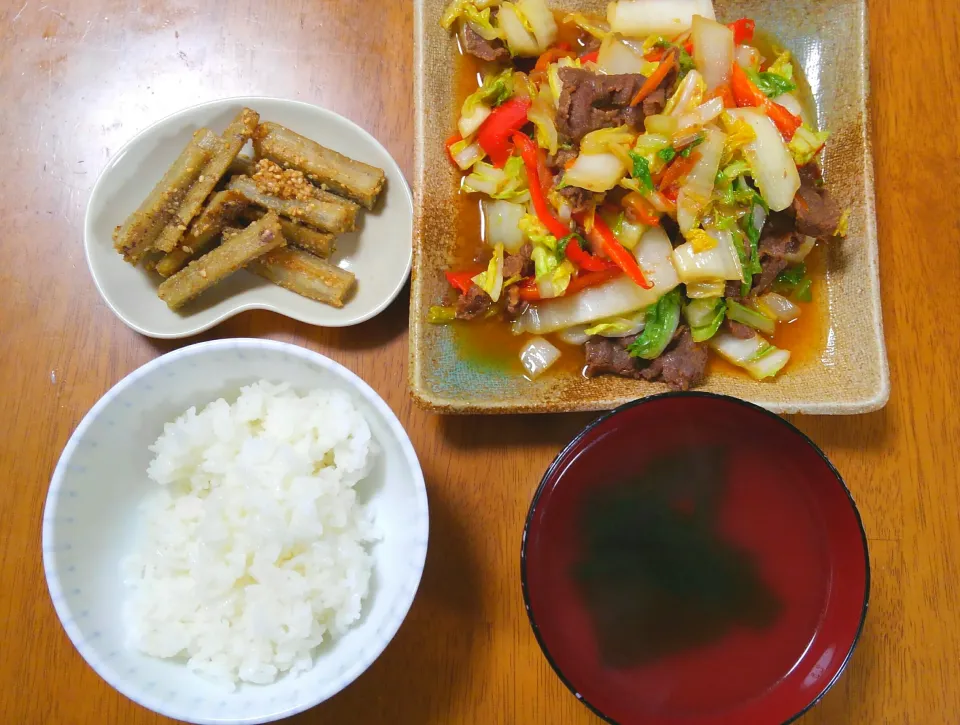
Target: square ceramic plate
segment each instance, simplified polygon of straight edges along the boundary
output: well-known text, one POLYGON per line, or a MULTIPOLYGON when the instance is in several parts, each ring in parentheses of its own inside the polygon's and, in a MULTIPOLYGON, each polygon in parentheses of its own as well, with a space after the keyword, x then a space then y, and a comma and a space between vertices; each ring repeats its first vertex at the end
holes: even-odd
MULTIPOLYGON (((733 375, 711 374, 701 390, 740 397, 778 413, 851 414, 881 409, 889 397, 889 374, 882 329, 869 112, 869 72, 865 0, 715 0, 718 18, 729 20, 749 16, 789 48, 806 73, 815 101, 819 125, 833 132, 822 162, 827 185, 842 206, 851 208, 850 235, 843 243, 828 246, 824 300, 825 334, 819 354, 790 368, 773 382, 759 382, 733 375)), ((410 329, 411 360, 410 377, 413 396, 423 406, 442 413, 505 413, 601 410, 666 390, 666 385, 608 377, 586 379, 574 372, 546 374, 532 383, 519 374, 462 356, 454 327, 426 324, 426 311, 443 298, 447 286, 443 275, 456 244, 453 210, 457 209, 458 176, 446 157, 443 143, 454 125, 456 43, 437 23, 447 0, 417 0, 415 38, 417 133, 415 189, 414 262, 410 329)), ((552 0, 552 7, 603 12, 605 0, 552 0)))

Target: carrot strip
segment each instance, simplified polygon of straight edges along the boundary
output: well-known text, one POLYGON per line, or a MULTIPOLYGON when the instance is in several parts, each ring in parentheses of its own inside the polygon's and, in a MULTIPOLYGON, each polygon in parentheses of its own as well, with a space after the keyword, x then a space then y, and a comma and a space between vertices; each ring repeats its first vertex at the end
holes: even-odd
POLYGON ((622 202, 623 206, 631 212, 635 220, 649 226, 659 226, 660 222, 659 216, 653 208, 642 195, 636 192, 630 192, 623 198, 622 202))
POLYGON ((557 46, 546 50, 538 59, 534 67, 535 71, 545 72, 550 64, 562 58, 575 58, 576 54, 571 50, 557 46))
POLYGON ((664 171, 660 181, 660 190, 665 191, 676 184, 689 173, 701 156, 699 152, 695 151, 688 157, 678 156, 664 171))
POLYGON ((677 62, 677 54, 672 49, 660 63, 657 68, 646 80, 640 89, 631 101, 629 106, 636 106, 645 98, 657 89, 677 62))

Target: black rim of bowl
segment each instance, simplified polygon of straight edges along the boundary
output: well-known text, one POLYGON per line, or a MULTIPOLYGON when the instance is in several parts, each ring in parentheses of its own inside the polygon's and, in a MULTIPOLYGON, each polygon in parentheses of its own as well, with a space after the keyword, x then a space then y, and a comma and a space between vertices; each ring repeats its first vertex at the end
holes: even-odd
POLYGON ((594 429, 609 419, 628 409, 664 399, 695 397, 713 399, 745 407, 761 413, 777 423, 786 427, 797 435, 819 455, 843 490, 854 514, 860 532, 865 566, 865 582, 863 602, 856 635, 836 674, 817 696, 808 705, 779 725, 790 725, 815 707, 834 686, 844 673, 861 638, 868 610, 871 585, 871 572, 867 538, 860 514, 852 495, 840 473, 821 449, 805 433, 788 421, 776 414, 755 404, 735 397, 705 392, 668 392, 638 399, 620 406, 602 415, 590 423, 571 440, 551 462, 541 480, 531 502, 523 529, 520 558, 521 584, 524 603, 529 622, 542 653, 560 680, 575 697, 601 719, 612 725, 621 725, 593 705, 567 678, 560 669, 547 648, 532 610, 527 577, 527 543, 530 526, 546 485, 553 475, 560 461, 594 429))

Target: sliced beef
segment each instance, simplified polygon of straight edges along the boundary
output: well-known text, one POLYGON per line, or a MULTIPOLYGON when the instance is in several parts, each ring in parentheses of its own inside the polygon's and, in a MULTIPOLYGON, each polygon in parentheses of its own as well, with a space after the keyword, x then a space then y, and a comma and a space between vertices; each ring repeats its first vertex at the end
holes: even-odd
POLYGON ((739 339, 750 339, 754 337, 756 333, 753 329, 746 325, 729 319, 725 321, 727 331, 735 337, 739 339))
POLYGON ((478 34, 469 24, 464 22, 461 37, 464 52, 485 61, 491 62, 508 60, 510 56, 508 51, 499 40, 488 41, 478 34))
POLYGON ((584 211, 593 199, 593 193, 589 190, 574 186, 569 186, 559 189, 557 193, 566 199, 571 206, 574 214, 584 211))
POLYGON ((460 296, 457 302, 456 308, 456 318, 460 320, 473 320, 484 315, 490 310, 494 303, 484 290, 475 284, 472 284, 468 291, 460 296))
POLYGON ((795 217, 797 230, 802 234, 823 239, 832 236, 839 224, 841 216, 840 208, 823 185, 820 169, 814 162, 800 168, 801 185, 794 199, 791 210, 795 217))
POLYGON ((643 106, 630 107, 630 102, 639 90, 646 79, 641 74, 602 75, 583 69, 566 67, 559 70, 559 75, 562 85, 557 117, 557 129, 563 136, 578 141, 591 131, 625 124, 635 127, 641 126, 644 116, 643 106))
POLYGON ((593 337, 586 344, 586 363, 585 374, 590 377, 606 374, 611 374, 634 379, 666 382, 673 390, 687 390, 700 384, 706 375, 708 352, 705 345, 694 342, 686 326, 681 326, 664 353, 651 362, 630 356, 627 349, 637 336, 622 338, 593 337))
POLYGON ((546 159, 546 163, 548 167, 558 170, 565 169, 566 165, 577 158, 578 152, 576 148, 560 148, 556 154, 548 155, 546 159))
POLYGON ((506 290, 506 298, 507 302, 506 311, 510 318, 515 318, 521 314, 527 306, 527 303, 521 299, 519 288, 515 285, 511 285, 506 290))
POLYGON ((730 281, 727 281, 725 287, 724 296, 727 298, 733 299, 738 301, 742 299, 742 282, 738 280, 734 280, 730 281))
POLYGON ((797 231, 794 220, 785 214, 772 214, 762 232, 758 245, 762 273, 754 277, 751 296, 758 296, 768 291, 778 276, 789 264, 785 256, 795 254, 803 243, 804 235, 797 231))
POLYGON ((761 235, 758 245, 761 261, 764 256, 770 256, 780 258, 796 254, 800 249, 804 240, 804 235, 795 230, 792 221, 788 227, 773 223, 765 227, 761 235))
POLYGON ((531 277, 535 272, 535 267, 532 257, 533 248, 531 244, 527 243, 515 254, 509 254, 505 255, 503 267, 503 274, 505 281, 515 277, 531 277))
POLYGON ((750 297, 759 296, 769 291, 778 276, 788 265, 786 261, 781 258, 767 256, 765 257, 761 255, 760 265, 762 270, 760 275, 754 276, 750 297))
POLYGON ((645 116, 658 115, 662 113, 667 103, 667 97, 665 88, 659 88, 643 99, 642 104, 643 111, 645 116))
POLYGON ((638 336, 633 336, 622 338, 608 338, 594 335, 585 345, 586 361, 585 376, 592 377, 607 374, 636 379, 641 378, 642 370, 644 361, 630 356, 627 348, 638 336))
POLYGON ((676 247, 686 242, 681 233, 679 225, 673 218, 668 215, 663 215, 661 218, 661 224, 664 231, 667 235, 674 247, 676 247))
POLYGON ((697 386, 705 379, 709 354, 706 345, 694 342, 688 328, 681 326, 677 331, 672 342, 664 353, 649 364, 641 373, 644 378, 651 381, 660 380, 668 384, 672 389, 685 391, 697 386))

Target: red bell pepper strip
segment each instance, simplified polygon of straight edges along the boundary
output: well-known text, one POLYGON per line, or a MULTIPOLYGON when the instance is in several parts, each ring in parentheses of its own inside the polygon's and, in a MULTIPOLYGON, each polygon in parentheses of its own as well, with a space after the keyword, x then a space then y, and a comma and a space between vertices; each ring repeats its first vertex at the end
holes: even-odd
POLYGON ((793 137, 802 124, 802 119, 798 116, 796 116, 784 107, 768 98, 764 108, 766 113, 771 119, 780 131, 784 138, 789 142, 793 137))
POLYGON ((544 197, 548 197, 549 193, 552 189, 553 183, 553 177, 548 168, 546 162, 546 152, 541 148, 537 148, 537 167, 540 187, 544 197))
POLYGON ((598 214, 595 218, 591 235, 595 241, 599 243, 606 254, 619 267, 638 285, 644 289, 651 289, 653 285, 646 278, 632 252, 628 250, 620 243, 602 218, 598 214))
MULTIPOLYGON (((616 278, 623 273, 620 269, 614 266, 602 271, 583 273, 571 280, 563 296, 572 295, 586 288, 598 285, 616 278)), ((528 302, 533 302, 542 300, 536 283, 531 281, 517 287, 521 299, 528 302)))
POLYGON ((449 284, 460 292, 466 294, 473 283, 471 279, 479 273, 476 271, 453 272, 447 271, 445 275, 449 284))
POLYGON ((541 183, 539 168, 539 149, 530 137, 517 130, 513 135, 513 141, 524 162, 528 178, 528 184, 532 202, 537 215, 540 220, 547 228, 549 232, 559 240, 569 235, 570 229, 553 215, 550 210, 541 183))
POLYGON ((732 74, 731 88, 738 107, 760 107, 773 122, 786 140, 790 141, 802 123, 802 119, 767 97, 750 79, 742 67, 734 62, 732 74))
POLYGON ((502 168, 511 155, 510 139, 512 134, 527 123, 527 114, 532 102, 528 99, 515 99, 508 101, 495 109, 479 128, 477 135, 477 140, 481 147, 490 157, 496 167, 502 168))
MULTIPOLYGON (((566 257, 581 269, 590 272, 597 272, 612 268, 616 268, 616 264, 610 260, 593 255, 582 248, 577 240, 570 240, 565 249, 566 257)), ((580 212, 573 217, 580 226, 586 227, 587 212, 580 212)), ((592 219, 594 224, 599 217, 595 212, 592 219)), ((602 247, 598 244, 594 251, 602 247)))
POLYGON ((753 40, 755 28, 755 22, 751 19, 743 18, 727 25, 734 33, 734 40, 735 44, 749 43, 753 40))
POLYGON ((461 134, 458 132, 449 137, 445 142, 445 146, 448 156, 453 164, 457 165, 451 150, 451 147, 457 143, 463 140, 461 134))
POLYGON ((600 272, 615 267, 615 263, 593 255, 584 250, 576 239, 572 239, 568 243, 565 249, 565 254, 567 258, 582 270, 590 272, 600 272))
POLYGON ((581 63, 594 62, 594 63, 598 62, 599 54, 599 49, 583 54, 580 58, 581 63))
MULTIPOLYGON (((514 143, 520 151, 528 176, 528 184, 533 205, 539 219, 547 228, 549 232, 559 240, 565 238, 571 233, 569 228, 552 214, 542 188, 539 167, 539 150, 535 143, 526 135, 518 131, 513 136, 514 143)), ((566 248, 566 257, 581 269, 588 271, 600 271, 611 266, 607 261, 593 256, 581 249, 578 243, 571 241, 566 248)))
POLYGON ((677 62, 677 53, 672 50, 665 56, 656 69, 645 81, 630 103, 631 106, 636 106, 645 98, 657 89, 677 62))
POLYGON ((561 58, 575 58, 576 54, 565 44, 560 44, 545 51, 538 59, 535 65, 535 70, 543 72, 547 70, 548 66, 561 58))

